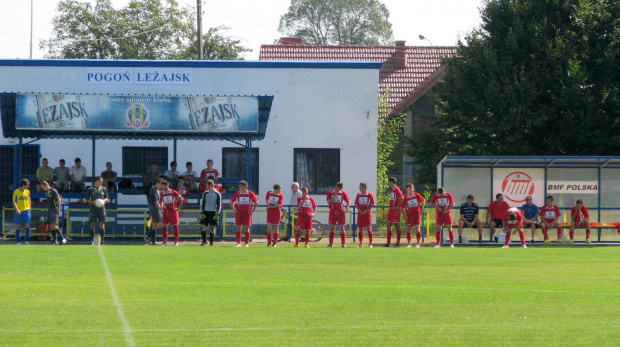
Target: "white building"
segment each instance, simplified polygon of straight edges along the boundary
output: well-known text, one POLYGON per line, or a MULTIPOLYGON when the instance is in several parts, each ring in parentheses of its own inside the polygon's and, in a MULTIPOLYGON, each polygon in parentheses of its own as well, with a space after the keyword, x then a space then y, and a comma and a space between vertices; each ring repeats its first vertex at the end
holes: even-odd
MULTIPOLYGON (((136 182, 153 160, 164 169, 171 160, 179 162, 178 170, 184 173, 187 160, 193 162, 193 170, 200 173, 209 158, 224 177, 245 177, 245 145, 250 143, 256 158, 252 166, 255 178, 253 188, 262 196, 276 183, 282 184, 286 202, 290 194, 289 185, 294 180, 308 186, 320 205, 327 189, 339 181, 344 182, 346 190, 355 194, 359 182, 367 182, 370 191, 376 192, 377 102, 380 63, 369 62, 131 61, 65 60, 0 60, 0 95, 3 129, 0 145, 8 154, 18 143, 39 145, 40 158, 47 158, 53 168, 62 157, 70 168, 75 158, 79 156, 91 177, 105 171, 105 163, 110 161, 120 177, 133 177, 136 182), (219 130, 207 129, 197 117, 193 123, 189 121, 192 111, 191 100, 219 103, 243 104, 252 122, 247 122, 230 125, 214 122, 219 130), (90 114, 84 123, 68 121, 78 119, 79 106, 55 113, 44 111, 46 101, 53 104, 59 98, 76 101, 90 114), (164 103, 177 105, 167 109, 164 103)), ((120 196, 119 203, 145 203, 145 196, 120 196)), ((12 177, 12 184, 20 177, 12 177)), ((9 191, 4 182, 3 191, 9 191)))

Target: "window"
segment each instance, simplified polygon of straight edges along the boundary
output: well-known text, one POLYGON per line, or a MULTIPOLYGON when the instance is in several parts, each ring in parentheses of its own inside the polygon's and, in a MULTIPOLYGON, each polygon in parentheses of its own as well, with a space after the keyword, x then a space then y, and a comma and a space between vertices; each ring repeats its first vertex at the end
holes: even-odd
POLYGON ((336 183, 340 181, 340 149, 294 149, 294 180, 299 183, 301 187, 308 187, 311 194, 327 194, 328 190, 332 188, 336 183))
MULTIPOLYGON (((246 148, 240 147, 235 147, 233 148, 222 148, 222 177, 246 177, 246 148)), ((249 182, 249 188, 257 194, 258 194, 259 182, 259 148, 252 148, 252 182, 249 182)), ((232 186, 226 187, 228 191, 233 191, 238 189, 238 185, 230 185, 232 186)))
POLYGON ((123 147, 122 152, 122 176, 125 177, 135 178, 134 183, 141 182, 146 172, 150 170, 150 166, 152 162, 157 163, 161 175, 164 173, 168 164, 168 147, 123 147))
MULTIPOLYGON (((17 159, 15 156, 17 153, 15 146, 0 146, 0 164, 5 170, 0 171, 0 199, 5 202, 9 202, 11 199, 13 191, 8 188, 14 183, 13 177, 14 173, 13 168, 17 159)), ((36 183, 36 171, 40 164, 40 145, 23 145, 21 173, 16 178, 16 184, 19 186, 21 179, 26 177, 30 179, 31 183, 31 192, 33 191, 36 183)), ((53 163, 49 163, 51 167, 54 167, 53 163)))

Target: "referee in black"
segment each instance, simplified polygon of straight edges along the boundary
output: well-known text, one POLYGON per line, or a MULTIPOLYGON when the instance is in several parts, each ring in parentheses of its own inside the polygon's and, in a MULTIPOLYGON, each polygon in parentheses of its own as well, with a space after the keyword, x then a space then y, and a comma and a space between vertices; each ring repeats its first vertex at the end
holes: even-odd
POLYGON ((214 189, 214 180, 207 180, 207 189, 203 194, 201 204, 201 210, 200 227, 202 239, 201 246, 205 246, 207 242, 206 239, 206 228, 209 227, 210 232, 209 236, 210 246, 213 246, 215 231, 219 221, 219 214, 221 210, 222 201, 220 193, 214 189))

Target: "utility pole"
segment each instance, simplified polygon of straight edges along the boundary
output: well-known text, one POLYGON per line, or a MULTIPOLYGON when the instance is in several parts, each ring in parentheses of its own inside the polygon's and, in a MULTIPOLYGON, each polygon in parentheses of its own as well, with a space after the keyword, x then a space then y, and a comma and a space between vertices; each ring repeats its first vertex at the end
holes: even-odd
POLYGON ((198 57, 199 61, 204 59, 203 54, 203 47, 202 26, 202 11, 201 4, 202 0, 197 0, 197 21, 198 43, 198 57))
POLYGON ((33 0, 31 0, 31 18, 30 37, 30 51, 29 58, 32 59, 33 51, 33 0))

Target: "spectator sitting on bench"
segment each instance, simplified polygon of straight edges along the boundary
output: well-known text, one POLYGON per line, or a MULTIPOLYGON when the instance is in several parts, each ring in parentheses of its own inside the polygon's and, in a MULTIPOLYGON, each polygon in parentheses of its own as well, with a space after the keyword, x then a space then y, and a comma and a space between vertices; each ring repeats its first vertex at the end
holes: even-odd
POLYGON ((468 195, 466 203, 463 203, 460 207, 460 217, 458 225, 458 243, 462 243, 462 236, 463 228, 477 228, 478 234, 478 243, 482 243, 482 230, 483 224, 479 217, 479 207, 474 201, 474 195, 468 195))
POLYGON ((70 185, 69 186, 70 174, 70 169, 65 166, 65 160, 60 158, 59 163, 59 167, 54 168, 54 174, 56 181, 56 187, 59 192, 64 192, 69 191, 70 185))
POLYGON ((532 203, 532 196, 527 195, 525 199, 526 203, 520 207, 523 214, 523 228, 530 227, 531 229, 531 243, 535 243, 535 230, 540 227, 539 220, 539 215, 540 211, 539 207, 532 203))
POLYGON ((36 190, 38 192, 42 192, 41 186, 44 182, 48 182, 53 187, 54 170, 48 166, 48 158, 43 158, 41 162, 41 166, 36 170, 36 175, 37 179, 36 190))
POLYGON ((106 166, 106 170, 101 173, 101 177, 103 178, 104 182, 104 187, 106 187, 108 191, 108 193, 115 193, 116 189, 117 172, 116 174, 116 172, 112 170, 112 163, 107 161, 106 166))
POLYGON ((81 165, 81 160, 79 157, 75 159, 75 165, 71 167, 70 172, 70 180, 71 184, 70 188, 72 192, 77 193, 84 192, 85 188, 85 182, 87 174, 86 168, 81 165))
POLYGON ((175 161, 171 161, 170 164, 170 169, 165 171, 164 175, 165 175, 168 182, 173 184, 172 186, 173 188, 177 188, 177 182, 180 175, 180 171, 177 170, 177 162, 175 161))
POLYGON ((185 179, 190 190, 192 192, 196 191, 196 182, 199 177, 195 170, 194 172, 193 169, 193 163, 188 161, 186 164, 186 172, 185 172, 181 174, 185 179))

